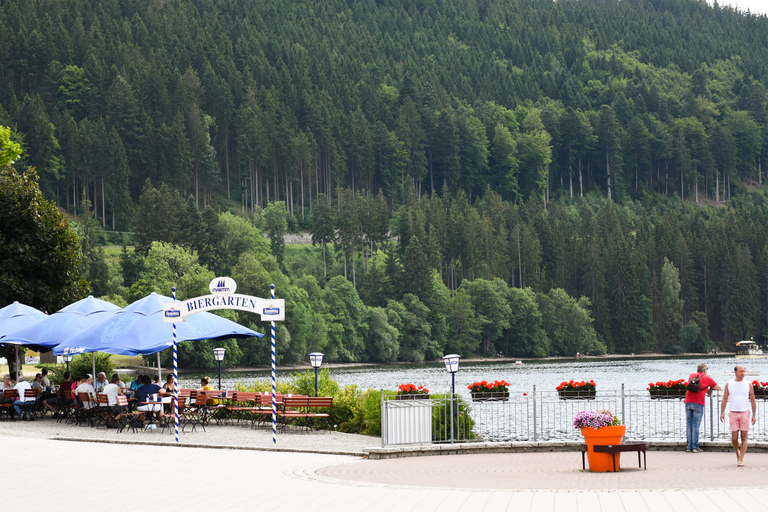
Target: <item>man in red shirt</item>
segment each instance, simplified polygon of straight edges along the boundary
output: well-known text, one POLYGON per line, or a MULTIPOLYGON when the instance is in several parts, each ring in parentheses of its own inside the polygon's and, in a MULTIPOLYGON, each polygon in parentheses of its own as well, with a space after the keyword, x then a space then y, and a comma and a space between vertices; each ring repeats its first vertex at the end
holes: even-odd
POLYGON ((705 394, 711 394, 711 390, 720 390, 721 388, 712 378, 707 375, 707 365, 702 363, 697 366, 697 372, 689 375, 688 384, 694 377, 699 376, 700 391, 696 392, 687 391, 685 399, 686 420, 687 452, 697 453, 702 451, 699 447, 699 431, 704 412, 705 394))

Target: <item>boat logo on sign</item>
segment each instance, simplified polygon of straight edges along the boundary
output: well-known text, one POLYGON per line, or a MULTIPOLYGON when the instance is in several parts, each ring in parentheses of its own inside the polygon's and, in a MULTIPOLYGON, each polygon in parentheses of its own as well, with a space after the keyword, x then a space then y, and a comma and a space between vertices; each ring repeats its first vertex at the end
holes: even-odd
POLYGON ((209 285, 210 294, 219 296, 231 294, 235 293, 237 287, 236 283, 232 278, 228 277, 217 277, 212 280, 209 285))

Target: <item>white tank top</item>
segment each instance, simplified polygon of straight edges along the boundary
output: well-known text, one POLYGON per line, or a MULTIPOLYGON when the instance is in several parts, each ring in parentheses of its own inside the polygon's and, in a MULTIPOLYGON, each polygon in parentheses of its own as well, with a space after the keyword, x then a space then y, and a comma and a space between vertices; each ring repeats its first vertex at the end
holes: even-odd
POLYGON ((744 379, 741 382, 734 380, 729 381, 728 385, 730 405, 730 412, 742 412, 750 410, 750 402, 749 398, 750 382, 744 379))

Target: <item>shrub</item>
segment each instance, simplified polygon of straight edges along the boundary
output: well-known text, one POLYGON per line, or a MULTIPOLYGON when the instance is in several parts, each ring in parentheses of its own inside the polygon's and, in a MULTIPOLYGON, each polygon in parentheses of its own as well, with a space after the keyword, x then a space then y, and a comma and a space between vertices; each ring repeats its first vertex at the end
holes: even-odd
MULTIPOLYGON (((88 353, 76 355, 70 364, 70 368, 73 378, 78 378, 83 375, 93 373, 92 360, 92 355, 88 353)), ((114 372, 115 366, 110 353, 95 352, 95 373, 93 374, 94 380, 99 372, 104 372, 109 379, 114 372)))

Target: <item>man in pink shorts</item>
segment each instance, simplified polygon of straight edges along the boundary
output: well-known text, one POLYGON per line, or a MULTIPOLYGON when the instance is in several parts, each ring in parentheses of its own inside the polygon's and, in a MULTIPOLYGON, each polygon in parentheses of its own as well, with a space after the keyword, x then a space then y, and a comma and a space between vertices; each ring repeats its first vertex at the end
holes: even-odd
POLYGON ((734 370, 735 378, 726 384, 722 402, 720 420, 724 421, 725 410, 727 402, 730 398, 729 418, 732 435, 732 445, 737 456, 737 466, 744 466, 744 459, 747 449, 747 441, 749 426, 750 414, 748 409, 751 403, 751 422, 754 426, 756 419, 756 402, 752 384, 744 379, 747 370, 741 365, 737 365, 734 370), (741 432, 741 448, 738 441, 739 432, 741 432))

